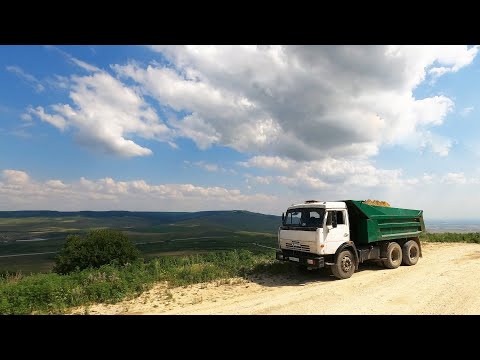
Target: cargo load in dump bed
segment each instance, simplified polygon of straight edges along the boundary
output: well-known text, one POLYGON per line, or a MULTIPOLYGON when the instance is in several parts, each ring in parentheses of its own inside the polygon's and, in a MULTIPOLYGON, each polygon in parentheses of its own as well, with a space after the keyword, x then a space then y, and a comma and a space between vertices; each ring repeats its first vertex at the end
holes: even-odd
POLYGON ((282 216, 282 224, 278 232, 278 247, 276 259, 286 261, 292 261, 310 269, 326 267, 330 268, 335 277, 342 279, 350 277, 362 262, 369 260, 380 260, 388 268, 397 268, 401 264, 414 266, 422 255, 419 236, 425 229, 422 210, 407 209, 384 206, 372 205, 364 201, 353 200, 335 201, 322 201, 310 200, 303 203, 290 206, 282 216))
POLYGON ((390 240, 414 237, 418 237, 425 229, 422 210, 417 210, 389 207, 369 205, 361 201, 353 200, 346 200, 345 202, 347 207, 350 221, 350 238, 357 244, 367 244, 385 240, 390 240))

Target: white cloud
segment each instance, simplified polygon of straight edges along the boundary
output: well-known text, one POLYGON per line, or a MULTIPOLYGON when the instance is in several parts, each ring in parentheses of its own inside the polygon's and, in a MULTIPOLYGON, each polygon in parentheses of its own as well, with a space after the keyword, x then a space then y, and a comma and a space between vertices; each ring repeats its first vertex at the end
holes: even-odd
MULTIPOLYGON (((350 186, 367 187, 398 184, 406 184, 412 181, 411 179, 401 180, 402 173, 401 169, 378 169, 367 160, 361 160, 357 159, 351 160, 327 158, 314 161, 294 161, 286 158, 262 156, 257 156, 250 159, 245 162, 241 162, 242 166, 264 169, 276 170, 285 173, 286 175, 263 177, 269 181, 287 185, 291 187, 316 189, 340 186, 350 186)), ((259 184, 263 180, 257 180, 259 184)))
POLYGON ((7 169, 2 171, 2 175, 7 185, 18 185, 27 184, 30 180, 30 179, 27 173, 23 171, 7 169))
POLYGON ((474 109, 474 107, 472 106, 468 106, 470 107, 465 107, 460 113, 460 115, 465 117, 469 115, 474 109))
POLYGON ((463 172, 459 172, 461 173, 448 173, 444 176, 443 176, 441 181, 447 184, 466 184, 467 182, 467 180, 463 172))
MULTIPOLYGON (((411 137, 441 124, 454 105, 452 100, 444 96, 416 99, 411 92, 430 75, 439 76, 447 72, 454 72, 471 63, 478 51, 478 47, 456 46, 220 46, 159 46, 153 48, 167 56, 179 71, 157 65, 150 65, 144 68, 134 63, 113 67, 120 75, 134 80, 161 103, 178 110, 190 111, 203 128, 192 132, 189 116, 177 122, 176 126, 183 135, 190 137, 203 147, 216 143, 229 146, 243 152, 265 153, 297 160, 310 160, 321 157, 367 157, 377 152, 379 146, 385 143, 409 144, 411 137)), ((443 146, 439 153, 448 152, 448 146, 443 146)))
POLYGON ((177 137, 191 138, 201 150, 217 144, 256 156, 280 157, 297 161, 315 161, 321 159, 366 159, 377 153, 383 144, 398 144, 411 147, 414 140, 427 133, 430 140, 414 146, 435 152, 443 156, 451 149, 451 143, 432 132, 432 128, 441 124, 454 107, 453 100, 441 94, 421 99, 413 97, 413 90, 426 79, 458 71, 472 62, 478 51, 478 47, 458 46, 153 46, 153 50, 162 52, 171 63, 167 66, 152 61, 147 67, 135 62, 110 65, 121 79, 133 80, 136 86, 128 86, 105 72, 53 47, 70 61, 91 74, 83 77, 72 76, 67 85, 70 90, 71 105, 57 104, 53 114, 64 118, 67 124, 77 129, 79 138, 90 147, 125 156, 139 156, 151 154, 151 150, 125 138, 134 135, 144 138, 165 141, 175 146, 173 139, 177 137), (164 125, 143 96, 153 97, 175 115, 164 125))
POLYGON ((49 45, 46 45, 45 48, 59 53, 63 56, 71 63, 89 72, 94 72, 101 71, 100 69, 92 65, 85 62, 74 57, 68 53, 62 50, 57 47, 49 45))
POLYGON ((22 69, 18 66, 12 65, 6 67, 6 70, 14 74, 29 84, 35 91, 39 93, 44 91, 46 89, 45 88, 39 80, 34 76, 28 73, 27 73, 22 69))
POLYGON ((55 189, 64 189, 68 188, 68 186, 64 184, 61 180, 50 180, 45 183, 48 187, 55 189))
POLYGON ((289 159, 283 158, 276 156, 256 156, 251 158, 245 162, 239 162, 239 165, 246 167, 255 167, 267 169, 282 170, 287 170, 292 167, 295 162, 289 159))
POLYGON ((51 88, 56 89, 65 90, 69 88, 70 86, 70 79, 67 77, 54 74, 54 75, 46 79, 46 82, 51 88))
POLYGON ((155 210, 162 211, 183 210, 188 211, 212 209, 255 209, 256 204, 264 202, 266 203, 277 200, 274 196, 259 193, 251 194, 244 194, 238 189, 230 189, 216 186, 204 187, 191 184, 149 184, 143 180, 119 181, 109 177, 96 180, 87 179, 83 177, 76 181, 69 183, 56 179, 43 182, 31 179, 26 172, 15 170, 3 170, 0 185, 0 195, 2 199, 0 209, 4 210, 21 209, 36 209, 43 208, 63 210, 80 210, 84 209, 99 210, 119 209, 132 210, 155 210))
POLYGON ((456 72, 463 67, 470 64, 478 53, 478 46, 474 46, 466 49, 466 47, 460 47, 452 45, 450 46, 442 46, 441 51, 438 56, 437 61, 440 66, 440 64, 444 66, 433 67, 429 69, 429 73, 439 76, 449 72, 456 72))
POLYGON ((431 151, 437 154, 442 157, 446 157, 449 153, 449 152, 453 145, 453 141, 446 137, 440 135, 434 134, 429 131, 425 131, 424 133, 420 133, 418 137, 418 144, 420 144, 421 148, 430 148, 431 151))
POLYGON ((266 185, 270 185, 274 178, 271 176, 256 176, 249 174, 245 174, 245 181, 248 183, 256 183, 266 185))
POLYGON ((146 139, 152 139, 170 142, 170 129, 160 121, 157 114, 153 108, 147 104, 141 95, 133 89, 126 86, 107 73, 71 57, 76 64, 93 73, 87 76, 72 76, 69 83, 70 97, 73 104, 57 104, 50 106, 54 114, 47 114, 41 106, 31 109, 30 113, 36 115, 42 120, 48 122, 62 130, 69 127, 74 129, 79 142, 90 149, 127 157, 151 155, 152 150, 141 146, 127 137, 136 136, 146 139))
POLYGON ((299 174, 297 173, 293 176, 278 176, 275 178, 278 183, 285 185, 292 188, 296 188, 304 190, 317 189, 324 189, 329 187, 329 185, 317 177, 311 176, 307 174, 299 174))
POLYGON ((66 127, 67 123, 64 117, 55 114, 53 115, 45 113, 44 108, 40 106, 39 106, 34 109, 35 108, 30 107, 27 109, 28 113, 22 114, 26 117, 27 115, 31 117, 30 113, 36 116, 41 119, 41 120, 50 124, 54 126, 63 131, 66 127))
POLYGON ((198 147, 203 150, 206 149, 219 140, 219 135, 213 127, 200 118, 194 113, 194 114, 185 117, 181 124, 175 120, 170 121, 171 126, 178 130, 178 134, 185 137, 193 139, 198 147))
POLYGON ((432 184, 434 179, 434 176, 430 174, 424 173, 424 174, 420 180, 422 184, 432 184))
POLYGON ((217 164, 207 163, 203 161, 193 162, 194 165, 203 169, 210 172, 218 172, 220 169, 218 165, 217 164))

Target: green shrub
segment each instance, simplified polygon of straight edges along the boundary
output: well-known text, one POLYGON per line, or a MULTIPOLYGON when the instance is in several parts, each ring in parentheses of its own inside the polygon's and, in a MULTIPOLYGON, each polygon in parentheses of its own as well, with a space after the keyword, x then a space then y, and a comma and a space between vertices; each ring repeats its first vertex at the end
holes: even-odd
POLYGON ((103 265, 111 264, 116 265, 123 265, 134 262, 139 259, 140 253, 126 235, 120 232, 111 230, 102 229, 88 232, 84 237, 77 235, 69 235, 64 246, 56 257, 54 271, 61 274, 66 274, 75 271, 91 268, 97 268, 103 265))

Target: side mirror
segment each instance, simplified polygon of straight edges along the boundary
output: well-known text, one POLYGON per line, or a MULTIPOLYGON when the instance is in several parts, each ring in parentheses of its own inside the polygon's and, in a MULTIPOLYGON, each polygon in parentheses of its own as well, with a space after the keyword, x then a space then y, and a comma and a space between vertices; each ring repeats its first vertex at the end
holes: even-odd
POLYGON ((282 223, 286 222, 285 221, 285 215, 286 214, 282 213, 282 223))
POLYGON ((335 212, 333 212, 332 217, 332 227, 335 228, 337 227, 337 213, 335 212))

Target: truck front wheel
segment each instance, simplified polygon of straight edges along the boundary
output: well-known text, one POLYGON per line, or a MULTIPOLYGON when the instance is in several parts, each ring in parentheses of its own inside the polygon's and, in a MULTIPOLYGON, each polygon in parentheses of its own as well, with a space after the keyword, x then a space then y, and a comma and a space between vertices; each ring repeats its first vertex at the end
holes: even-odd
POLYGON ((384 266, 390 269, 394 269, 399 267, 402 261, 402 250, 399 244, 395 242, 391 242, 388 246, 387 248, 386 255, 386 259, 383 259, 383 262, 384 266))
POLYGON ((419 258, 419 254, 420 252, 418 244, 414 241, 412 240, 408 240, 403 246, 403 264, 406 265, 410 266, 414 265, 418 262, 419 258))
POLYGON ((355 271, 355 262, 353 254, 350 250, 342 250, 338 255, 337 260, 334 265, 331 266, 331 270, 334 276, 338 279, 346 279, 351 277, 355 271))

